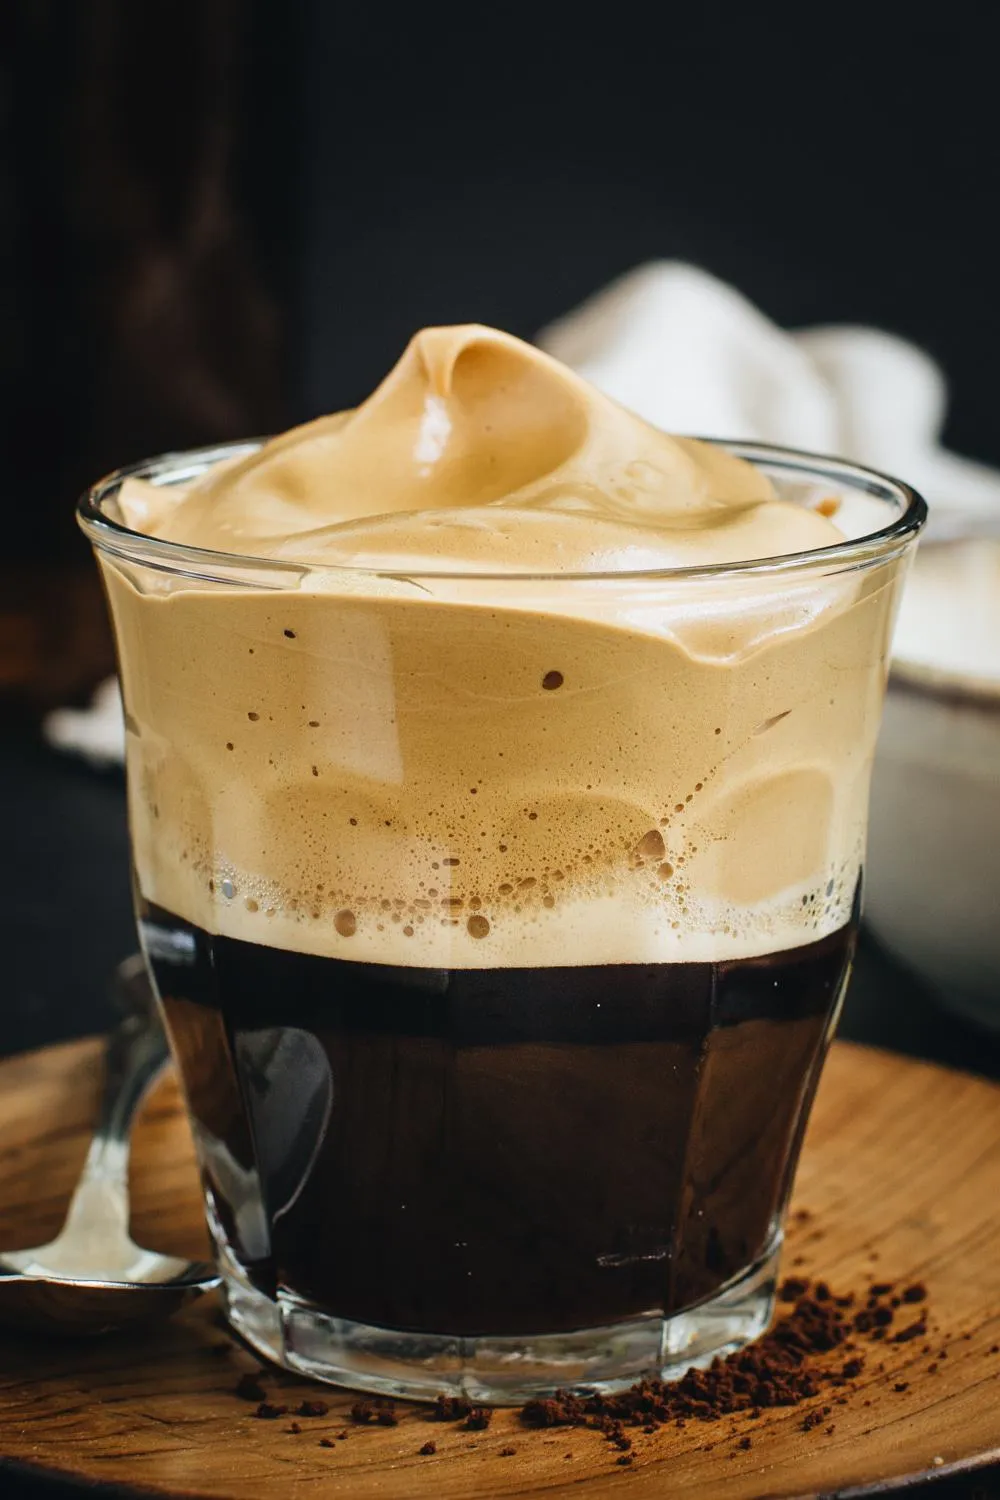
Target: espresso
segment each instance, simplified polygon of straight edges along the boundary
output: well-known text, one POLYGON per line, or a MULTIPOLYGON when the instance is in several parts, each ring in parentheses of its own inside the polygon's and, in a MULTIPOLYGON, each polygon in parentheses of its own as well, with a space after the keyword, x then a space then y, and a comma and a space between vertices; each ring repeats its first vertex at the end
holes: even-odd
POLYGON ((344 961, 213 935, 155 905, 139 904, 142 929, 188 1099, 214 1233, 251 1282, 269 1298, 279 1290, 319 1304, 335 1316, 384 1328, 456 1335, 553 1333, 616 1323, 653 1311, 669 1315, 709 1297, 770 1247, 791 1181, 809 1108, 851 962, 857 918, 819 940, 773 954, 718 962, 444 969, 344 961))

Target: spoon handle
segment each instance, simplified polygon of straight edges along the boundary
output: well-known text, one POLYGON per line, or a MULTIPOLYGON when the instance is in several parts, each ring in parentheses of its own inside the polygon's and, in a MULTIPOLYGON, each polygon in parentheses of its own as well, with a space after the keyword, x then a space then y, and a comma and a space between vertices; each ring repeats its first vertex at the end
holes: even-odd
MULTIPOLYGON (((99 1116, 78 1187, 90 1180, 116 1178, 127 1184, 130 1130, 136 1113, 147 1090, 167 1060, 169 1050, 151 995, 144 1011, 137 1006, 124 1016, 108 1038, 106 1053, 105 1076, 99 1116)), ((134 976, 129 980, 134 995, 136 981, 134 976)))

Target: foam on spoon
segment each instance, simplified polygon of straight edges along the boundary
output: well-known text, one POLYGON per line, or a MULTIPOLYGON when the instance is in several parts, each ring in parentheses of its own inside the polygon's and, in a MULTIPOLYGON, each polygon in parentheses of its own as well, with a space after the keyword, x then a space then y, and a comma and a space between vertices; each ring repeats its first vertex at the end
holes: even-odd
POLYGON ((601 580, 528 581, 516 575, 607 573, 724 563, 825 547, 844 535, 827 516, 776 494, 766 474, 709 445, 665 435, 610 401, 544 354, 499 332, 475 326, 425 330, 363 406, 298 428, 181 489, 127 481, 119 496, 124 520, 151 535, 232 553, 307 563, 297 589, 222 588, 102 559, 117 624, 127 713, 130 805, 138 880, 146 898, 211 931, 296 950, 405 965, 471 967, 732 959, 799 945, 846 922, 858 874, 880 684, 871 654, 886 654, 892 590, 843 577, 617 585, 601 580))

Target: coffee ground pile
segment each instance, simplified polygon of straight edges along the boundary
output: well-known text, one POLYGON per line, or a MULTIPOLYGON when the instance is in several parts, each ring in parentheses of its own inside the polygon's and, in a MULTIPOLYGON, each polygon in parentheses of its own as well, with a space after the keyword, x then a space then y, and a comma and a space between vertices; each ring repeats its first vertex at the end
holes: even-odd
MULTIPOLYGON (((583 1396, 558 1391, 552 1398, 529 1401, 520 1411, 521 1422, 528 1427, 584 1426, 601 1430, 613 1445, 626 1451, 632 1446, 625 1427, 654 1431, 668 1422, 682 1427, 689 1421, 714 1422, 737 1412, 759 1417, 765 1408, 795 1406, 830 1389, 846 1387, 864 1371, 866 1360, 859 1341, 905 1343, 927 1333, 926 1313, 920 1307, 927 1295, 923 1284, 914 1284, 897 1293, 892 1283, 873 1284, 862 1303, 854 1293, 836 1296, 825 1282, 789 1277, 778 1291, 779 1302, 792 1307, 762 1338, 725 1358, 717 1357, 707 1369, 691 1369, 675 1382, 646 1378, 620 1394, 583 1396), (918 1314, 902 1328, 894 1327, 902 1308, 918 1314), (832 1361, 829 1356, 837 1351, 851 1355, 849 1359, 832 1361)), ((803 1424, 809 1431, 833 1412, 829 1405, 810 1412, 803 1424)))

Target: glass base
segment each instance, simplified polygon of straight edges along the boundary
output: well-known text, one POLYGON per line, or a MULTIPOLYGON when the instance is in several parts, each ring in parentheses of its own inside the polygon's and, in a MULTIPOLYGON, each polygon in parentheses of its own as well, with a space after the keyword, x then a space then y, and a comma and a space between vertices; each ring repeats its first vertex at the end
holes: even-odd
POLYGON ((281 1290, 273 1300, 254 1288, 232 1262, 221 1262, 228 1316, 235 1331, 261 1355, 302 1376, 378 1394, 418 1400, 433 1400, 438 1394, 461 1396, 478 1405, 516 1405, 563 1387, 613 1393, 651 1375, 674 1380, 690 1367, 745 1345, 766 1330, 773 1308, 781 1239, 778 1234, 763 1257, 705 1302, 667 1318, 654 1312, 623 1323, 565 1333, 515 1336, 455 1336, 392 1331, 339 1318, 281 1290))

